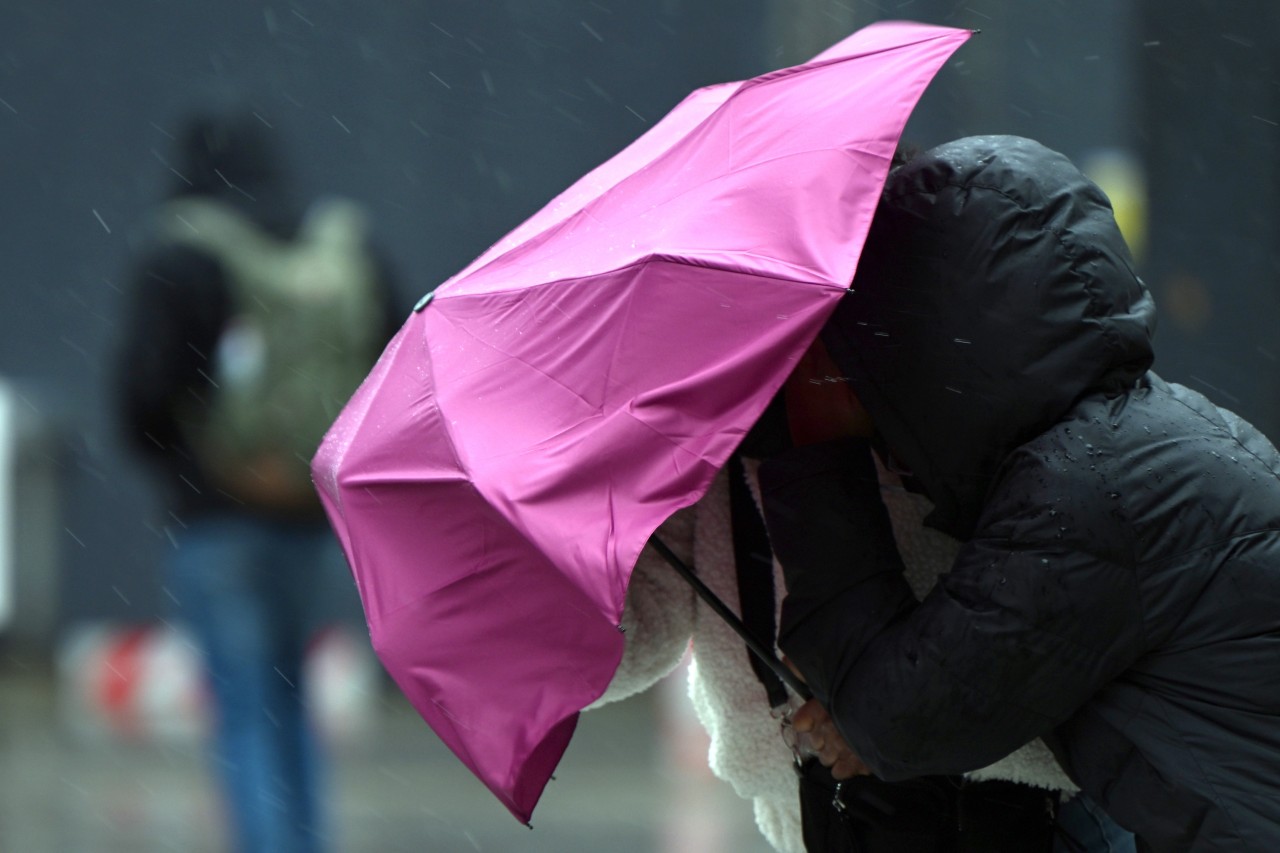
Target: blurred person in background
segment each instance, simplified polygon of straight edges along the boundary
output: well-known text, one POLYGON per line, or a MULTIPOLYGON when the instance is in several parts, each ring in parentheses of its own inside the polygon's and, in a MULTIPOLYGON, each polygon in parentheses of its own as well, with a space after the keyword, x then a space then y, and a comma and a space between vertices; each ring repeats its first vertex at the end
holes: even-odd
POLYGON ((193 118, 180 133, 172 194, 154 209, 134 271, 118 365, 118 405, 129 445, 152 465, 165 494, 165 531, 172 543, 165 572, 177 617, 192 630, 206 667, 215 728, 210 759, 226 801, 234 849, 248 853, 322 850, 329 832, 324 815, 322 757, 304 702, 303 669, 309 643, 337 589, 356 595, 310 478, 309 461, 325 431, 375 361, 399 320, 385 268, 368 248, 363 211, 351 201, 324 198, 303 210, 293 204, 270 127, 248 110, 229 110, 193 118))

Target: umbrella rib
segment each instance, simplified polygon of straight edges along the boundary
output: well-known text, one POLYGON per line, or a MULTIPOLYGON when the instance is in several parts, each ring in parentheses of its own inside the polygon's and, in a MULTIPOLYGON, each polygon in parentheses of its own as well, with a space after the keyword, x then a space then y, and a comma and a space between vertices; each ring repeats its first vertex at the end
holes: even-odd
POLYGON ((729 627, 742 638, 752 653, 764 663, 789 687, 804 700, 812 699, 812 692, 801 680, 751 633, 742 621, 659 537, 655 535, 650 537, 649 542, 672 568, 677 572, 729 627))
POLYGON ((802 64, 781 69, 742 82, 742 84, 726 101, 731 99, 743 90, 763 86, 811 71, 820 70, 832 65, 898 51, 931 41, 955 38, 957 32, 964 32, 966 40, 975 30, 958 30, 952 32, 921 34, 921 37, 913 41, 902 41, 864 52, 840 54, 823 59, 812 59, 802 64))
MULTIPOLYGON (((763 159, 739 166, 712 179, 699 183, 631 215, 620 221, 601 219, 594 211, 597 199, 518 246, 469 273, 467 281, 481 276, 483 271, 499 260, 510 262, 514 258, 532 253, 541 248, 550 237, 567 228, 575 221, 586 218, 617 231, 622 231, 624 225, 673 203, 700 189, 737 176, 746 171, 792 158, 809 156, 818 153, 833 152, 849 156, 856 153, 888 162, 890 156, 877 153, 864 144, 824 148, 816 147, 763 159)), ((568 280, 578 280, 611 274, 647 262, 655 258, 678 258, 685 264, 689 260, 669 252, 650 252, 628 263, 595 273, 567 275, 563 278, 528 286, 514 285, 508 288, 485 290, 485 294, 524 291, 568 280)), ((554 252, 543 255, 539 260, 543 262, 550 258, 570 254, 587 241, 587 236, 568 242, 554 252)), ((437 288, 437 298, 459 298, 472 295, 467 293, 451 297, 448 282, 437 288)), ((618 184, 619 187, 646 171, 653 164, 648 164, 618 184)), ((747 254, 744 252, 716 248, 712 250, 720 254, 747 254)), ((731 269, 720 264, 708 263, 698 265, 714 269, 731 269)), ((814 282, 798 275, 793 281, 808 284, 814 282)), ((776 263, 779 259, 769 258, 776 263)))
MULTIPOLYGON (((721 86, 736 86, 725 99, 693 126, 685 131, 686 138, 710 121, 745 91, 777 82, 806 72, 822 70, 831 65, 904 49, 930 41, 955 37, 951 34, 922 34, 920 38, 912 41, 898 43, 866 52, 843 54, 776 71, 760 77, 744 81, 734 81, 703 87, 710 90, 721 86)), ((509 251, 499 253, 479 267, 467 268, 463 271, 468 279, 473 278, 498 261, 510 258, 512 253, 559 230, 596 204, 603 197, 597 194, 576 211, 565 218, 549 224, 546 229, 525 239, 523 243, 509 251)), ((615 188, 621 186, 649 170, 672 150, 668 148, 617 182, 615 188)), ((457 280, 457 275, 440 286, 445 289, 451 281, 457 280)), ((610 161, 606 161, 596 168, 603 168, 610 161)))

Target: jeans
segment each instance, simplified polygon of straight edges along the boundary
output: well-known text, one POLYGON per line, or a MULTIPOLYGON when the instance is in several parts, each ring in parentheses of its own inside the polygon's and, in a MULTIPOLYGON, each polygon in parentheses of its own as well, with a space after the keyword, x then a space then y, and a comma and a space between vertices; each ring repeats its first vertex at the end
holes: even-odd
POLYGON ((1135 839, 1133 835, 1119 826, 1082 792, 1061 805, 1058 811, 1057 825, 1061 835, 1055 843, 1054 853, 1135 853, 1135 839), (1063 834, 1069 837, 1070 841, 1062 839, 1063 834))
POLYGON ((313 727, 307 717, 302 693, 303 665, 309 639, 317 626, 316 611, 338 568, 346 572, 332 532, 320 524, 279 523, 241 514, 224 513, 198 517, 173 533, 177 547, 172 554, 170 572, 179 616, 193 632, 206 666, 214 713, 212 758, 232 820, 235 849, 244 853, 314 853, 322 849, 325 832, 321 815, 321 760, 313 727))

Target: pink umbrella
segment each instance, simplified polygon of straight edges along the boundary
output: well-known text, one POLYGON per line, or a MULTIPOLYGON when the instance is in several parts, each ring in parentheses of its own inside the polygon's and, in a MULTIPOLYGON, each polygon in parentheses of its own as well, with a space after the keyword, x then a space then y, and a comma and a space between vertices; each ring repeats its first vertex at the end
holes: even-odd
POLYGON ((746 81, 699 89, 629 147, 587 175, 421 302, 328 433, 313 463, 315 478, 353 570, 376 650, 389 673, 434 731, 522 822, 526 822, 569 742, 580 710, 604 693, 624 652, 618 626, 631 571, 649 535, 673 512, 696 501, 773 396, 848 287, 902 128, 929 79, 971 32, 909 23, 884 23, 864 28, 807 63, 746 81))

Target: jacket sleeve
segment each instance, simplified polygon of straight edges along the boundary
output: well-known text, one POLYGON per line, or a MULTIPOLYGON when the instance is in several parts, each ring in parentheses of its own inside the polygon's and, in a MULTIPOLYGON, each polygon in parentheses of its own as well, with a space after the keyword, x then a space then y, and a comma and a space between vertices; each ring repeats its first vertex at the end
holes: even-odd
POLYGON ((780 460, 782 470, 764 471, 769 532, 789 583, 780 645, 802 672, 852 748, 884 780, 966 772, 989 764, 1056 726, 1135 659, 1141 644, 1141 614, 1133 572, 1058 539, 1025 533, 1047 530, 1035 506, 988 506, 984 517, 993 520, 962 548, 952 568, 918 606, 902 581, 889 527, 876 493, 858 476, 864 465, 843 458, 854 454, 817 447, 804 459, 780 460))
POLYGON ((126 304, 122 334, 115 367, 117 387, 118 415, 127 442, 135 449, 154 456, 164 455, 182 440, 176 412, 181 402, 192 400, 210 388, 212 351, 230 312, 230 295, 220 266, 215 260, 191 250, 174 247, 157 252, 140 263, 126 304))

